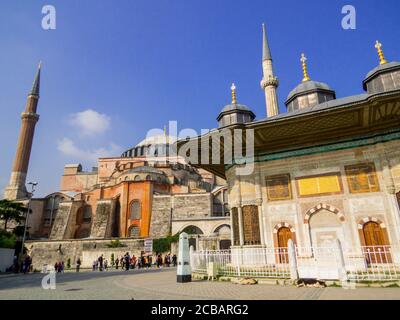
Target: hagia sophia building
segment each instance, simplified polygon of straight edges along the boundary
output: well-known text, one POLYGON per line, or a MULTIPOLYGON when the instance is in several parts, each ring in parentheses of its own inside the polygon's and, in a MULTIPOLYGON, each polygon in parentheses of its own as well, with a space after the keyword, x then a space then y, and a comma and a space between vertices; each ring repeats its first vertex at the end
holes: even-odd
MULTIPOLYGON (((30 219, 28 248, 44 259, 48 251, 62 252, 74 259, 85 251, 105 250, 101 244, 112 239, 121 239, 128 244, 148 238, 159 238, 185 231, 190 235, 190 243, 197 249, 218 249, 286 247, 289 239, 302 246, 328 246, 338 239, 345 245, 353 247, 367 245, 400 245, 400 62, 386 62, 381 44, 377 41, 378 65, 361 80, 364 93, 340 98, 328 84, 313 80, 307 69, 307 60, 304 53, 301 58, 302 81, 289 94, 285 103, 288 112, 279 114, 277 91, 279 82, 273 68, 273 61, 265 28, 263 24, 262 87, 266 103, 266 118, 257 119, 251 108, 237 102, 236 87, 232 86, 232 102, 221 110, 217 118, 219 128, 206 135, 211 139, 223 130, 254 129, 254 171, 249 175, 237 175, 236 170, 241 164, 219 165, 204 163, 193 165, 185 158, 169 156, 167 151, 172 143, 179 149, 187 143, 198 143, 199 137, 186 141, 176 141, 166 134, 147 138, 119 156, 99 159, 92 171, 84 172, 80 164, 65 165, 59 191, 40 199, 31 199, 33 213, 30 219)), ((29 197, 25 185, 35 126, 39 118, 37 112, 40 90, 40 66, 22 116, 22 124, 9 185, 5 192, 5 198, 24 201, 29 197)))

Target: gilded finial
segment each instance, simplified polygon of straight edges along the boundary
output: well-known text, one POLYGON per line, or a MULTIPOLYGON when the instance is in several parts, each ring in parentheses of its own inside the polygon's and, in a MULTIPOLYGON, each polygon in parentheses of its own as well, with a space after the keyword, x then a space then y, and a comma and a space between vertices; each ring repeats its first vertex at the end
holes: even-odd
POLYGON ((386 64, 387 62, 384 56, 382 49, 382 45, 377 39, 376 41, 375 48, 377 49, 379 57, 380 63, 380 65, 386 64))
POLYGON ((168 126, 164 125, 164 135, 166 138, 167 134, 167 127, 168 126))
POLYGON ((39 62, 38 69, 41 69, 42 63, 41 59, 39 62))
POLYGON ((233 82, 231 87, 232 95, 232 104, 236 104, 237 103, 236 96, 236 87, 234 83, 233 82))
POLYGON ((301 58, 300 60, 302 63, 303 74, 303 78, 302 82, 310 81, 310 78, 308 74, 306 60, 307 62, 307 59, 304 53, 301 54, 301 58))

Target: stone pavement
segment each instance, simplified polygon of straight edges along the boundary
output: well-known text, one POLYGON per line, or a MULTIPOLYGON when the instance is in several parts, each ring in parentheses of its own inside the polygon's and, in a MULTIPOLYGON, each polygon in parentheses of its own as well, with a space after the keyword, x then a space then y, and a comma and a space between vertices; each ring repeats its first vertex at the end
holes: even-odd
POLYGON ((97 299, 105 300, 118 299, 174 300, 197 299, 228 299, 251 300, 255 299, 282 300, 292 299, 297 300, 353 299, 400 299, 400 288, 359 288, 352 290, 347 290, 340 288, 326 288, 322 289, 310 288, 298 288, 286 286, 279 286, 262 284, 251 286, 244 286, 232 284, 228 282, 217 282, 195 281, 191 283, 177 284, 175 270, 168 269, 160 270, 146 270, 95 272, 87 271, 78 273, 68 272, 64 274, 58 274, 56 278, 56 290, 44 290, 41 286, 43 274, 11 275, 0 275, 0 300, 33 299, 37 300, 58 299, 76 300, 97 299))

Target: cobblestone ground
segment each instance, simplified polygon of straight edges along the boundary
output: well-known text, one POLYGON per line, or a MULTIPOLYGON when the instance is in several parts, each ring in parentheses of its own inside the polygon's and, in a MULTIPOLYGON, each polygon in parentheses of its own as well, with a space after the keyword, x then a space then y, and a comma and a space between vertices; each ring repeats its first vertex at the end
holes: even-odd
POLYGON ((97 299, 105 300, 116 299, 176 300, 193 299, 235 299, 244 300, 263 299, 283 300, 287 299, 304 300, 347 299, 400 299, 400 288, 359 288, 352 290, 347 290, 340 288, 326 288, 322 289, 310 288, 299 288, 284 286, 278 286, 262 284, 251 286, 245 286, 237 285, 226 282, 217 282, 195 281, 191 283, 177 284, 175 270, 169 269, 160 270, 135 270, 127 272, 121 271, 95 272, 86 271, 78 273, 68 272, 64 274, 58 274, 56 278, 56 290, 43 290, 41 285, 43 274, 12 275, 0 275, 0 300, 29 299, 41 300, 54 299, 63 299, 74 300, 97 299))

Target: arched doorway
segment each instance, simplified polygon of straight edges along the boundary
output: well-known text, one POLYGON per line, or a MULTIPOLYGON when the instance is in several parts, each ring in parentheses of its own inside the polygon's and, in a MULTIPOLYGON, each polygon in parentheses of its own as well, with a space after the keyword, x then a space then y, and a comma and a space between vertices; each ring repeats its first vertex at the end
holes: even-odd
POLYGON ((219 247, 220 250, 229 250, 231 245, 231 229, 229 225, 225 224, 222 225, 215 229, 214 233, 215 233, 218 235, 219 247))
POLYGON ((309 226, 310 238, 312 247, 317 248, 332 248, 336 246, 337 239, 344 243, 344 233, 342 221, 339 217, 337 213, 331 211, 326 209, 321 209, 313 214, 312 215, 309 220, 309 226))
POLYGON ((191 245, 192 246, 194 247, 194 250, 197 250, 197 241, 200 235, 203 235, 203 232, 199 227, 191 225, 184 228, 182 231, 183 232, 187 233, 189 237, 189 249, 191 245))
POLYGON ((280 264, 281 263, 288 263, 288 243, 289 239, 292 239, 292 234, 289 228, 285 227, 281 227, 278 231, 277 235, 278 239, 279 257, 280 264))
POLYGON ((363 225, 363 234, 365 246, 364 252, 366 260, 368 264, 377 263, 391 263, 391 255, 389 250, 385 232, 382 228, 378 222, 373 221, 369 221, 363 225))

